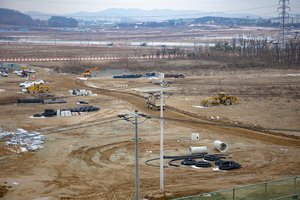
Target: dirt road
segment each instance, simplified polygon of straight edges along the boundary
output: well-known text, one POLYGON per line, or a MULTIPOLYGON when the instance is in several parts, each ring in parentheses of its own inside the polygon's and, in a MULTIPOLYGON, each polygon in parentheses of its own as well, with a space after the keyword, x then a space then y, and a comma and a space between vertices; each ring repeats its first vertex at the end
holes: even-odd
MULTIPOLYGON (((159 193, 159 167, 145 165, 146 160, 159 157, 159 138, 160 131, 159 112, 148 109, 143 98, 134 93, 128 93, 132 87, 146 87, 147 80, 137 80, 91 79, 85 82, 77 81, 74 75, 50 75, 41 69, 40 77, 46 80, 46 84, 53 88, 53 94, 67 100, 68 104, 44 105, 14 105, 11 101, 22 95, 16 92, 20 91, 19 80, 1 79, 1 88, 6 89, 1 98, 1 107, 0 124, 4 131, 16 131, 16 128, 23 128, 28 131, 36 130, 45 135, 45 148, 35 152, 28 152, 18 153, 1 146, 0 152, 1 186, 3 192, 2 199, 130 199, 134 199, 134 162, 134 125, 117 117, 118 114, 134 112, 134 110, 153 117, 139 125, 140 194, 141 198, 159 193), (45 108, 53 108, 58 109, 80 107, 76 103, 78 98, 89 100, 89 105, 98 106, 102 110, 83 116, 57 117, 36 119, 28 117, 36 113, 42 113, 45 108), (99 96, 93 97, 72 97, 67 95, 68 91, 74 88, 85 88, 84 84, 97 86, 101 89, 90 89, 99 96), (128 85, 122 88, 118 85, 128 85)), ((193 146, 207 146, 208 153, 213 154, 219 153, 213 148, 213 140, 220 140, 228 143, 229 149, 225 154, 232 155, 230 159, 242 165, 241 169, 226 171, 215 171, 211 168, 205 168, 199 169, 182 166, 178 168, 169 166, 164 169, 164 187, 166 192, 170 192, 176 198, 225 189, 251 184, 295 176, 299 176, 300 140, 282 137, 232 126, 224 126, 216 121, 211 121, 189 116, 166 109, 164 113, 164 155, 170 156, 181 155, 188 155, 188 147, 193 146), (191 133, 199 133, 200 141, 191 140, 191 133)), ((225 108, 220 106, 200 109, 191 105, 196 105, 192 94, 178 92, 176 98, 168 99, 167 103, 175 107, 196 112, 205 116, 218 116, 235 120, 236 114, 241 118, 237 120, 252 122, 245 113, 247 101, 242 101, 233 107, 228 107, 225 115, 225 108), (186 99, 190 101, 178 101, 179 98, 186 99)), ((184 86, 183 82, 202 81, 204 77, 187 77, 187 79, 174 81, 174 86, 189 90, 199 83, 184 86)), ((256 119, 267 125, 269 124, 262 116, 256 115, 256 119)), ((210 80, 218 80, 220 76, 212 76, 210 80)), ((152 161, 151 164, 158 165, 160 161, 152 161)), ((289 128, 297 130, 297 124, 289 128)), ((0 141, 3 146, 5 141, 0 141)), ((164 165, 170 160, 165 160, 164 165)), ((28 97, 28 93, 23 96, 28 97)))

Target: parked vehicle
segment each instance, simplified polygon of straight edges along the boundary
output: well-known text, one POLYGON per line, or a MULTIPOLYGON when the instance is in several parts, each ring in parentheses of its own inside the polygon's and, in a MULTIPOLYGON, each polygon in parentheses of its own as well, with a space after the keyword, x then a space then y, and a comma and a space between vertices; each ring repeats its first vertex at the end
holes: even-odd
POLYGON ((31 69, 27 72, 35 74, 35 70, 33 69, 31 69))
POLYGON ((28 88, 26 87, 31 86, 34 84, 32 81, 31 81, 26 81, 22 83, 20 83, 20 87, 28 88))
POLYGON ((44 84, 44 81, 42 80, 36 80, 34 81, 33 82, 33 83, 38 84, 44 84))
POLYGON ((2 72, 1 75, 1 76, 6 77, 8 77, 8 74, 6 72, 2 72))
POLYGON ((16 74, 21 73, 22 75, 23 70, 14 70, 12 73, 16 74))

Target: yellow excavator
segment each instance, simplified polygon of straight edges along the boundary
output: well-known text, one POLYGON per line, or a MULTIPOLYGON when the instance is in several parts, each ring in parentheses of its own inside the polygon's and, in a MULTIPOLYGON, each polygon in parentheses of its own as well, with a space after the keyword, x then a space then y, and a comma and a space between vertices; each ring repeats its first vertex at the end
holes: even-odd
POLYGON ((235 101, 240 101, 240 99, 235 96, 231 96, 226 94, 225 92, 220 92, 218 96, 210 97, 211 98, 206 98, 206 99, 202 101, 200 105, 202 106, 211 107, 212 104, 220 104, 229 105, 233 105, 237 102, 235 101))
POLYGON ((95 68, 92 68, 84 72, 83 75, 85 77, 91 77, 92 76, 91 72, 94 70, 96 70, 98 74, 98 67, 95 68))

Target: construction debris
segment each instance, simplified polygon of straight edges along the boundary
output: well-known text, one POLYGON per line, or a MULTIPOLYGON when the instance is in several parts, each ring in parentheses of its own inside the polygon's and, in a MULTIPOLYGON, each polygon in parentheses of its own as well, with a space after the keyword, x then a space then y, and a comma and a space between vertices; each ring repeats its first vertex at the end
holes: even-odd
POLYGON ((40 144, 43 144, 44 142, 44 135, 42 135, 38 132, 34 131, 32 132, 28 132, 25 130, 21 128, 19 129, 17 129, 17 133, 9 132, 0 133, 0 139, 2 139, 6 137, 13 137, 9 140, 11 141, 6 141, 5 145, 8 146, 14 145, 25 146, 28 150, 33 151, 38 151, 36 150, 45 148, 40 144))

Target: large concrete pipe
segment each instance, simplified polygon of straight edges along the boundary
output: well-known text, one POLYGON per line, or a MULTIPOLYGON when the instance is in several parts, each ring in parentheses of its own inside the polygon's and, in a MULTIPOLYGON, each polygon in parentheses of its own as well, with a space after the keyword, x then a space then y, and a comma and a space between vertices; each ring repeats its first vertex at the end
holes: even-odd
POLYGON ((214 148, 221 152, 226 152, 228 150, 228 146, 227 143, 219 141, 220 140, 216 140, 215 142, 214 140, 214 148))
POLYGON ((189 147, 189 154, 194 154, 207 153, 207 147, 205 146, 201 146, 199 147, 189 147))

